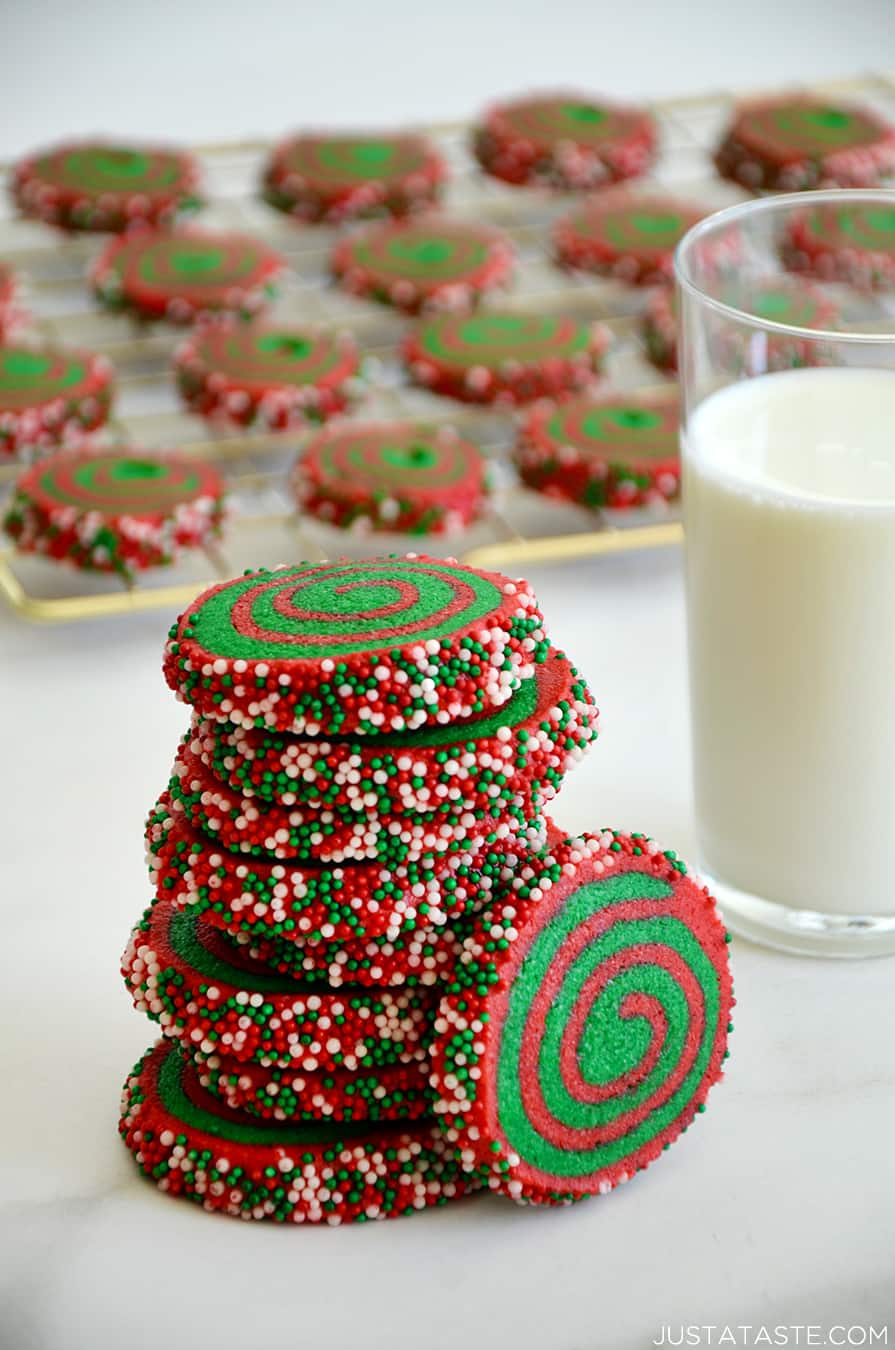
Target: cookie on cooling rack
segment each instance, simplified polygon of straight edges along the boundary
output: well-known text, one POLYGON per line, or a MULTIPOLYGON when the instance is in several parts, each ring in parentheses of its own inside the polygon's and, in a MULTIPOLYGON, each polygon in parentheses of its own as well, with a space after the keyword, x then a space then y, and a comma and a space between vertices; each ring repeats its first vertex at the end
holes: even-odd
POLYGON ((465 1176, 433 1118, 372 1122, 325 1119, 285 1123, 252 1119, 230 1109, 202 1086, 197 1070, 175 1046, 161 1042, 136 1065, 124 1086, 119 1131, 143 1174, 168 1194, 185 1196, 209 1211, 219 1211, 239 1218, 334 1225, 388 1218, 443 1204, 477 1188, 476 1179, 465 1176))
POLYGON ((487 463, 477 446, 448 427, 405 421, 401 422, 349 422, 324 430, 311 440, 297 461, 292 484, 299 508, 339 528, 354 527, 419 535, 452 533, 471 523, 481 514, 488 497, 487 463))
POLYGON ((693 225, 706 214, 702 207, 664 195, 640 195, 621 189, 587 199, 558 221, 553 230, 553 240, 557 262, 562 266, 589 272, 640 285, 667 283, 673 281, 673 256, 678 243, 693 225))
POLYGON ((192 457, 122 449, 102 450, 63 450, 36 463, 18 479, 2 525, 21 551, 38 554, 90 571, 116 572, 129 580, 134 572, 173 561, 181 550, 198 546, 219 531, 223 512, 224 486, 215 469, 192 457))
POLYGON ((80 350, 18 343, 0 346, 0 455, 13 455, 20 451, 43 452, 80 439, 106 422, 111 407, 113 388, 113 367, 104 356, 80 350))
POLYGON ((269 204, 301 221, 334 223, 379 214, 401 216, 435 203, 448 172, 445 163, 433 145, 423 136, 407 134, 390 135, 384 134, 306 133, 287 138, 275 148, 264 170, 263 195, 269 204))
POLYGON ((720 174, 749 188, 788 191, 828 187, 873 188, 895 171, 895 127, 870 109, 843 102, 804 95, 750 101, 739 106, 716 151, 715 164, 720 174))
POLYGON ((240 425, 280 430, 323 421, 349 406, 360 367, 359 352, 350 334, 330 334, 307 327, 260 321, 247 323, 236 320, 223 320, 201 325, 186 339, 175 354, 174 365, 179 391, 189 409, 207 418, 240 425))
POLYGON ((21 159, 13 168, 11 186, 13 196, 22 213, 69 231, 119 232, 138 225, 170 225, 179 213, 197 206, 201 172, 194 156, 181 150, 100 140, 66 143, 21 159))
POLYGON ((592 384, 600 372, 609 341, 609 331, 601 324, 563 317, 488 310, 476 316, 437 315, 419 323, 404 339, 404 359, 414 381, 436 393, 471 403, 524 404, 538 398, 559 396, 576 392, 592 384))
POLYGON ((882 201, 866 203, 823 203, 792 214, 782 246, 782 255, 788 268, 823 281, 843 282, 865 290, 887 290, 895 288, 895 198, 891 205, 882 201))
POLYGON ((484 171, 513 185, 537 185, 573 191, 588 190, 642 174, 650 166, 656 151, 656 127, 650 114, 643 108, 616 105, 604 99, 580 93, 563 92, 527 96, 496 104, 487 110, 473 134, 473 150, 484 171))
POLYGON ((555 405, 536 405, 521 428, 514 456, 523 481, 537 491, 593 509, 638 507, 653 502, 675 499, 680 489, 680 466, 678 440, 679 404, 676 390, 649 396, 619 395, 580 397, 555 405))
POLYGON ((343 287, 353 294, 388 304, 408 313, 437 309, 463 310, 472 308, 481 296, 507 284, 513 271, 514 253, 511 241, 503 232, 490 226, 436 215, 423 215, 409 221, 377 223, 338 241, 331 256, 331 268, 343 287))
POLYGON ((141 231, 117 238, 106 247, 92 268, 91 279, 95 294, 103 305, 113 310, 125 310, 145 319, 167 319, 176 323, 188 323, 201 316, 225 313, 245 317, 263 309, 274 298, 275 284, 286 267, 285 260, 262 241, 239 233, 190 230, 173 232, 141 231))

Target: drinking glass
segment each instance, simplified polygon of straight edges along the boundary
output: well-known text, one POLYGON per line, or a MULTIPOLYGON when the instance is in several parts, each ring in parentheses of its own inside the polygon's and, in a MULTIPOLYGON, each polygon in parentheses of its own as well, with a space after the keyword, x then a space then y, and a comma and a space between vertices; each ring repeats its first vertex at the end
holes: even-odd
POLYGON ((676 267, 692 740, 698 861, 733 930, 795 952, 841 956, 895 953, 895 732, 895 192, 839 190, 758 198, 721 211, 697 224, 678 246, 676 267))

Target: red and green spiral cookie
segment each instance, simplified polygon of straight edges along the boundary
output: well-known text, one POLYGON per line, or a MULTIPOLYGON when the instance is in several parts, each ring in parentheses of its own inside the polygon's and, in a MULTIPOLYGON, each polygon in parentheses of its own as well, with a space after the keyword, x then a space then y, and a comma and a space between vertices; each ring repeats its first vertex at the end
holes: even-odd
POLYGON ((8 344, 0 347, 0 455, 14 455, 21 451, 41 452, 67 444, 80 442, 86 434, 103 425, 108 418, 113 396, 113 369, 106 357, 86 351, 28 344, 8 344))
POLYGON ((487 463, 478 447, 449 427, 413 422, 349 422, 323 430, 306 445, 295 466, 293 489, 299 509, 337 527, 421 535, 455 533, 476 519, 485 507, 488 493, 487 463))
POLYGON ((129 579, 134 572, 170 563, 184 550, 197 547, 220 532, 224 509, 224 485, 214 467, 190 457, 122 448, 106 450, 64 450, 37 462, 18 479, 3 520, 3 529, 14 539, 20 551, 40 554, 89 571, 116 572, 129 579))
POLYGON ((11 191, 22 213, 69 231, 121 232, 137 225, 170 225, 178 215, 199 205, 198 193, 201 174, 198 163, 190 153, 160 147, 97 141, 67 143, 21 159, 13 168, 11 191))
POLYGON ((553 397, 575 392, 593 384, 600 371, 609 340, 608 332, 600 323, 584 322, 568 317, 491 311, 474 316, 437 315, 418 324, 404 340, 404 358, 414 382, 439 394, 472 403, 523 404, 542 397, 553 397))
POLYGON ((224 320, 202 326, 189 336, 175 353, 174 368, 179 391, 188 408, 203 417, 241 426, 259 426, 273 431, 321 422, 349 407, 360 368, 359 352, 351 336, 264 322, 249 323, 224 320))
POLYGON ((435 203, 447 174, 446 164, 431 143, 421 136, 406 134, 393 135, 343 134, 302 134, 283 141, 274 151, 263 173, 263 195, 270 205, 304 222, 340 223, 345 220, 383 214, 402 216, 435 203))
POLYGON ((607 508, 619 509, 641 506, 654 501, 675 499, 680 490, 680 464, 678 439, 679 401, 673 390, 665 395, 582 397, 555 405, 539 404, 531 410, 521 430, 514 457, 523 481, 535 490, 594 509, 607 508))
POLYGON ((201 1085, 233 1110, 243 1110, 254 1116, 275 1120, 413 1120, 432 1113, 431 1093, 428 1087, 429 1065, 421 1053, 407 1051, 397 1063, 372 1069, 350 1071, 342 1070, 307 1072, 303 1070, 246 1064, 218 1054, 192 1056, 201 1085))
POLYGON ((438 926, 480 904, 499 878, 511 851, 515 856, 543 842, 543 823, 537 820, 528 825, 486 822, 469 840, 449 840, 446 852, 413 860, 326 863, 316 858, 264 859, 227 851, 212 839, 195 830, 171 806, 165 793, 149 816, 146 832, 150 878, 159 896, 171 895, 179 905, 208 915, 210 923, 230 934, 262 938, 276 937, 296 941, 360 941, 372 937, 396 937, 406 928, 438 926))
POLYGON ((514 252, 511 240, 501 231, 488 225, 428 214, 409 221, 390 221, 372 225, 337 242, 331 257, 331 269, 344 288, 354 294, 388 304, 410 314, 433 309, 467 310, 473 307, 481 295, 507 284, 513 272, 514 252))
POLYGON ((159 900, 147 911, 132 934, 122 959, 122 973, 137 1009, 158 1023, 166 1037, 180 1040, 191 1051, 222 1054, 235 1061, 306 1070, 355 1069, 397 1062, 405 1053, 419 1050, 431 1024, 432 995, 426 992, 345 986, 338 991, 273 972, 235 945, 192 910, 181 910, 169 899, 159 900))
POLYGON ((161 1042, 137 1064, 124 1085, 119 1132, 142 1172, 167 1194, 184 1196, 211 1212, 222 1212, 237 1218, 290 1223, 325 1223, 360 1222, 408 1214, 455 1199, 476 1187, 456 1164, 436 1125, 429 1119, 373 1123, 362 1121, 275 1122, 254 1120, 229 1109, 201 1086, 196 1070, 175 1046, 161 1042))
POLYGON ((565 774, 580 760, 597 736, 599 715, 587 684, 562 653, 553 648, 502 708, 457 724, 421 728, 415 732, 364 739, 304 739, 238 727, 206 718, 195 719, 189 744, 191 752, 233 789, 261 803, 299 804, 319 811, 330 810, 386 819, 418 814, 475 812, 476 818, 498 817, 520 805, 536 807, 522 813, 534 816, 557 794, 565 774))
POLYGON ((824 281, 842 282, 867 290, 887 290, 895 288, 895 204, 885 204, 881 201, 866 204, 850 203, 816 205, 791 215, 782 247, 783 260, 790 269, 824 281))
POLYGON ((175 323, 187 323, 206 315, 230 314, 245 318, 265 308, 274 297, 277 282, 286 265, 285 260, 262 241, 243 234, 194 230, 169 232, 149 230, 115 239, 100 255, 92 269, 91 280, 96 296, 107 309, 127 311, 145 319, 166 319, 175 323))
POLYGON ((636 195, 622 190, 590 198, 561 218, 553 228, 553 242, 559 265, 612 277, 633 284, 646 285, 671 282, 673 278, 673 255, 679 241, 706 213, 702 207, 663 195, 636 195))
MULTIPOLYGON (((405 814, 392 819, 350 811, 317 810, 264 802, 234 793, 185 744, 180 747, 168 788, 168 802, 173 818, 182 817, 192 829, 200 831, 230 851, 266 859, 313 858, 321 862, 344 863, 372 860, 391 865, 436 858, 466 848, 470 835, 483 827, 484 812, 405 814)), ((512 828, 524 831, 528 823, 519 807, 513 806, 512 828)), ((502 820, 510 820, 509 811, 503 812, 502 820)))
POLYGON ((604 99, 577 93, 562 92, 548 95, 534 95, 500 103, 487 110, 473 137, 473 150, 480 164, 488 173, 514 185, 536 185, 575 191, 588 190, 642 174, 651 164, 656 152, 656 129, 652 117, 645 109, 612 104, 604 99))
POLYGON ((202 715, 239 724, 309 735, 409 731, 426 724, 458 721, 505 703, 550 650, 534 594, 526 582, 475 569, 452 560, 409 555, 364 560, 315 563, 252 572, 204 591, 170 629, 163 666, 168 684, 202 715))
POLYGON ((719 173, 749 188, 787 191, 828 187, 872 188, 895 171, 895 127, 867 108, 800 95, 791 97, 751 102, 738 108, 714 156, 719 173))
MULTIPOLYGON (((835 329, 839 322, 838 308, 819 288, 804 280, 783 275, 737 283, 732 280, 720 290, 718 298, 734 307, 768 321, 805 329, 835 329)), ((757 341, 754 331, 729 327, 719 348, 719 358, 733 373, 747 370, 755 374, 826 363, 830 358, 829 347, 811 339, 770 330, 757 341)))
POLYGON ((537 859, 514 878, 512 896, 482 915, 461 956, 457 977, 440 1004, 432 1048, 432 1084, 441 1099, 435 1108, 464 1168, 515 1199, 555 1205, 610 1190, 647 1166, 690 1124, 722 1070, 733 1000, 725 933, 709 893, 692 879, 674 853, 661 853, 647 837, 606 832, 561 844, 546 863, 537 859))

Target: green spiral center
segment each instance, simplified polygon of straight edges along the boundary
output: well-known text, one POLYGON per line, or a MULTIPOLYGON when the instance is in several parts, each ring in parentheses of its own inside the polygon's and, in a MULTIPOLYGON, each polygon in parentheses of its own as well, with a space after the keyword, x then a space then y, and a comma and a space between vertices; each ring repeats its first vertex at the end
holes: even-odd
POLYGON ((584 885, 574 892, 530 945, 511 988, 500 1042, 497 1072, 497 1103, 500 1125, 509 1146, 529 1164, 549 1174, 570 1178, 586 1175, 625 1159, 673 1123, 692 1099, 710 1061, 720 1010, 721 996, 717 972, 695 936, 681 919, 661 910, 662 903, 674 895, 670 884, 650 874, 631 871, 584 885), (586 982, 596 972, 631 954, 636 958, 609 981, 589 1010, 577 1049, 578 1069, 586 1083, 604 1084, 630 1074, 630 1085, 598 1103, 573 1098, 562 1076, 561 1049, 564 1031, 578 1005, 586 982), (519 1090, 522 1048, 534 998, 547 982, 554 991, 538 1045, 538 1076, 543 1100, 555 1128, 547 1135, 529 1117, 519 1090), (632 1128, 620 1128, 619 1137, 587 1149, 563 1142, 563 1130, 585 1130, 612 1124, 656 1097, 678 1065, 693 1034, 700 1036, 694 1061, 678 1087, 632 1128), (593 914, 626 901, 656 902, 656 916, 619 921, 602 930, 569 965, 563 962, 562 946, 593 914), (624 1016, 623 1001, 632 994, 646 995, 663 1009, 667 1028, 655 1062, 646 1074, 637 1073, 654 1033, 645 1018, 624 1016), (694 1013, 673 974, 648 953, 657 946, 679 956, 696 979, 706 1003, 703 1025, 694 1025, 694 1013))

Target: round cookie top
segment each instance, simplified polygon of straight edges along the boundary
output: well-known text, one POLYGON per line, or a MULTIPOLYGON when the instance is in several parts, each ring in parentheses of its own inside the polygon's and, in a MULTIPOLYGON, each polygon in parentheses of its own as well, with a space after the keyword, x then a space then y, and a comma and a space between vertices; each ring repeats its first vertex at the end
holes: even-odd
POLYGON ((244 234, 193 230, 176 232, 146 231, 116 239, 100 255, 92 277, 102 299, 110 304, 121 303, 153 316, 187 317, 206 311, 253 309, 269 297, 272 284, 285 267, 285 260, 262 242, 244 234))
POLYGON ((350 378, 359 369, 359 355, 351 337, 307 328, 258 321, 249 323, 226 322, 206 324, 187 340, 184 361, 193 369, 202 371, 207 378, 219 379, 232 386, 261 393, 272 390, 340 383, 350 378))
POLYGON ((390 135, 344 134, 301 134, 285 140, 274 151, 270 172, 276 177, 296 176, 306 185, 326 193, 334 193, 371 183, 399 183, 416 175, 428 175, 441 161, 425 137, 409 134, 390 135))
POLYGON ((302 458, 302 468, 318 481, 346 491, 424 493, 429 497, 444 496, 447 500, 470 482, 480 483, 485 462, 478 448, 449 428, 413 422, 352 422, 323 430, 307 445, 302 458))
POLYGON ((513 262, 513 245, 504 233, 487 225, 432 214, 407 221, 389 221, 374 225, 340 241, 333 252, 332 270, 354 288, 390 303, 416 308, 419 304, 440 297, 457 301, 503 283, 508 278, 513 262))
POLYGON ((881 202, 865 205, 853 202, 849 203, 825 203, 808 208, 796 214, 791 221, 791 234, 797 244, 816 253, 849 250, 857 254, 880 254, 895 258, 895 205, 885 205, 881 202))
POLYGON ((14 190, 21 206, 30 214, 53 219, 71 229, 118 229, 139 221, 155 221, 192 201, 199 183, 199 168, 193 156, 180 150, 97 140, 60 145, 22 160, 14 169, 14 190))
POLYGON ((31 502, 50 513, 68 507, 80 513, 96 513, 109 520, 126 516, 154 521, 165 517, 178 506, 201 499, 218 500, 224 495, 224 484, 213 467, 194 458, 173 454, 156 454, 125 449, 106 450, 65 450, 41 460, 26 471, 17 482, 17 491, 27 496, 31 502))
POLYGON ((593 345, 593 326, 568 317, 489 311, 475 316, 438 315, 423 321, 416 330, 415 345, 420 354, 429 357, 441 367, 468 369, 476 367, 498 369, 506 363, 535 364, 556 358, 563 359, 586 354, 593 345))
POLYGON ((749 281, 745 291, 731 281, 720 289, 719 298, 725 303, 765 320, 794 327, 823 329, 835 324, 838 307, 819 289, 804 281, 782 275, 749 281))
POLYGON ((642 129, 646 114, 640 109, 620 106, 604 100, 577 93, 527 96, 499 104, 489 111, 487 121, 492 128, 504 135, 525 139, 535 147, 551 150, 560 145, 578 146, 591 150, 623 140, 642 129))
POLYGON ((614 192, 586 200, 558 222, 553 233, 559 260, 571 266, 628 269, 632 279, 640 279, 640 274, 671 274, 673 253, 683 235, 706 214, 703 208, 663 195, 639 196, 626 192, 614 192))
POLYGON ((67 405, 95 394, 111 383, 113 369, 105 357, 82 350, 24 344, 8 344, 0 347, 0 418, 5 414, 16 414, 57 401, 67 405))
POLYGON ((549 652, 535 598, 526 583, 462 565, 454 560, 411 554, 401 557, 316 563, 252 572, 204 591, 170 630, 164 665, 167 682, 200 711, 219 718, 301 733, 398 730, 469 715, 503 703, 549 652))
POLYGON ((892 139, 894 130, 871 110, 844 103, 834 102, 803 96, 750 102, 738 108, 727 134, 767 162, 782 164, 805 158, 824 158, 839 152, 869 148, 892 139))
POLYGON ((605 832, 556 845, 548 859, 534 859, 514 874, 511 893, 480 916, 461 953, 457 971, 440 1006, 432 1052, 433 1076, 443 1127, 467 1169, 479 1171, 491 1186, 519 1199, 556 1204, 610 1189, 650 1163, 691 1121, 721 1073, 733 1000, 725 934, 710 894, 690 879, 674 853, 661 853, 646 837, 605 832))
POLYGON ((529 416, 526 429, 528 435, 536 444, 561 456, 570 447, 582 458, 623 465, 635 465, 647 460, 668 461, 678 458, 678 436, 679 400, 675 391, 663 396, 583 396, 561 403, 552 409, 543 406, 534 408, 529 416))

